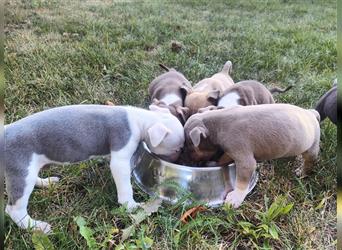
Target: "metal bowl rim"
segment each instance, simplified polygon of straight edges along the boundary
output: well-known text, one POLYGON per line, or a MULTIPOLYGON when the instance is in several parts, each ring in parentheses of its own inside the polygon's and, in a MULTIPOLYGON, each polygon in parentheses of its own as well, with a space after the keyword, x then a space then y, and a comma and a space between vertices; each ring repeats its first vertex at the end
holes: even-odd
POLYGON ((223 168, 227 167, 230 165, 226 166, 206 167, 194 167, 183 165, 178 164, 166 161, 163 160, 159 158, 154 154, 153 154, 147 146, 145 142, 142 143, 145 151, 146 153, 147 151, 148 155, 156 160, 160 161, 161 165, 163 165, 169 167, 170 167, 181 170, 194 171, 199 171, 206 172, 218 170, 223 170, 223 168))

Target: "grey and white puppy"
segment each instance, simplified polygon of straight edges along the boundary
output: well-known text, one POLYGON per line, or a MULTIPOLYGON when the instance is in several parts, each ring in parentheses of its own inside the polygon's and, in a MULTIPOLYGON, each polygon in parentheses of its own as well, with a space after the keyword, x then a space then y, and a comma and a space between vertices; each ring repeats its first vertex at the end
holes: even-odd
POLYGON ((184 132, 181 123, 166 109, 151 105, 149 110, 125 106, 85 105, 73 105, 50 109, 34 114, 5 126, 5 176, 8 201, 6 212, 19 227, 37 229, 47 233, 52 229, 48 223, 31 219, 27 211, 28 201, 35 185, 43 187, 60 180, 56 177, 42 179, 38 177, 39 170, 46 164, 61 164, 81 162, 89 159, 94 156, 100 156, 111 155, 110 168, 117 188, 118 202, 132 208, 138 205, 133 198, 133 192, 130 179, 130 160, 140 141, 145 141, 152 152, 162 156, 167 160, 176 160, 184 143, 184 132))
POLYGON ((337 101, 337 79, 333 82, 333 87, 321 97, 317 103, 315 109, 319 112, 321 119, 321 123, 327 116, 336 126, 337 122, 337 110, 338 106, 337 101))

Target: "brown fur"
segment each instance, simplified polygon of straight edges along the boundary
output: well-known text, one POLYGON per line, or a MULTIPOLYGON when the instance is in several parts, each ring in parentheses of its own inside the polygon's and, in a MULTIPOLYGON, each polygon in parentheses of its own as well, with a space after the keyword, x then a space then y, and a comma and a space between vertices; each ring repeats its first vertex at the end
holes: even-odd
MULTIPOLYGON (((151 101, 155 99, 162 100, 166 95, 170 94, 174 94, 178 96, 182 101, 173 104, 183 106, 183 103, 186 93, 184 92, 186 88, 190 90, 192 87, 190 83, 183 74, 175 70, 172 67, 169 71, 162 74, 157 77, 150 83, 148 91, 151 101)), ((169 69, 165 65, 163 69, 169 69)))
POLYGON ((105 100, 105 105, 114 106, 116 105, 112 102, 108 100, 106 102, 105 100))
POLYGON ((171 113, 175 116, 184 124, 188 116, 188 109, 184 108, 183 105, 185 97, 188 91, 190 91, 192 87, 190 83, 183 74, 177 71, 173 68, 169 68, 162 64, 158 65, 167 71, 154 79, 149 86, 149 95, 153 103, 159 106, 164 106, 162 107, 168 106, 171 113), (177 96, 178 100, 174 102, 167 105, 163 100, 166 96, 173 94, 177 96))
POLYGON ((209 78, 205 78, 196 84, 191 91, 189 91, 186 97, 184 102, 184 106, 189 108, 190 112, 190 115, 197 113, 199 109, 212 105, 216 105, 216 101, 222 92, 234 84, 234 83, 230 75, 232 68, 232 63, 229 61, 227 61, 222 70, 209 78))
MULTIPOLYGON (((220 105, 220 100, 226 96, 231 93, 236 93, 240 98, 238 101, 238 105, 246 106, 250 105, 269 104, 275 103, 273 96, 271 91, 266 88, 263 84, 257 81, 253 80, 244 80, 246 81, 241 81, 235 84, 222 93, 217 101, 219 107, 214 106, 212 105, 205 108, 199 109, 198 113, 202 113, 206 111, 214 110, 225 107, 224 105, 220 105)), ((284 92, 291 88, 292 86, 285 89, 273 88, 272 87, 273 93, 278 92, 284 92)))
POLYGON ((266 104, 271 104, 275 102, 271 93, 264 85, 259 82, 252 80, 245 80, 247 81, 243 81, 239 82, 232 86, 223 93, 220 97, 220 99, 230 93, 235 92, 240 96, 239 104, 243 106, 251 105, 266 104))
POLYGON ((296 106, 287 104, 262 104, 264 105, 246 106, 237 106, 194 115, 188 119, 184 127, 186 139, 185 149, 192 158, 198 161, 205 160, 210 160, 213 155, 219 150, 223 150, 226 162, 235 162, 237 169, 236 190, 227 195, 226 201, 232 204, 236 207, 240 205, 245 196, 249 180, 256 167, 256 160, 267 160, 298 155, 302 154, 304 159, 304 164, 299 172, 303 175, 307 174, 311 171, 313 163, 317 158, 319 150, 320 131, 319 122, 319 114, 314 110, 306 110, 296 106))

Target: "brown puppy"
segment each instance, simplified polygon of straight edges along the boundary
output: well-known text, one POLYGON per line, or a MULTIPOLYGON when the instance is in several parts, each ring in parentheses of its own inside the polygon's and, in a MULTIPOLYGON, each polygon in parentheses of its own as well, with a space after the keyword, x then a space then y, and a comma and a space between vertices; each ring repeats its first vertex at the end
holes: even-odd
POLYGON ((236 207, 240 206, 244 199, 247 193, 247 188, 250 178, 256 167, 256 160, 267 160, 298 155, 302 154, 305 163, 295 172, 299 175, 307 175, 311 170, 314 162, 317 158, 319 150, 320 131, 319 122, 319 115, 317 111, 313 110, 306 110, 296 106, 287 104, 261 104, 263 105, 245 106, 239 106, 195 114, 189 118, 184 127, 186 139, 185 149, 192 158, 197 161, 205 160, 209 160, 217 151, 222 150, 226 156, 227 162, 235 162, 236 166, 236 188, 226 196, 226 202, 236 207))
POLYGON ((218 107, 225 107, 223 108, 239 105, 245 106, 249 105, 270 104, 275 103, 274 99, 272 94, 277 93, 282 93, 292 88, 292 86, 290 86, 285 89, 281 89, 276 87, 269 90, 261 83, 257 81, 253 80, 244 80, 246 81, 241 81, 228 88, 228 89, 221 94, 217 101, 217 106, 210 106, 206 108, 203 108, 199 110, 200 113, 205 111, 218 109, 218 107))
POLYGON ((173 115, 180 119, 180 121, 184 123, 187 116, 187 109, 182 108, 183 106, 184 99, 187 93, 192 87, 190 83, 183 74, 177 71, 173 68, 169 68, 162 64, 159 64, 159 66, 168 71, 164 73, 155 78, 149 85, 149 95, 152 102, 157 105, 161 105, 165 107, 171 106, 173 107, 169 109, 173 115))
POLYGON ((230 76, 232 69, 232 61, 227 61, 221 71, 215 74, 209 78, 206 78, 202 80, 195 85, 192 90, 187 90, 187 95, 184 102, 184 106, 189 108, 190 115, 197 113, 199 109, 212 105, 217 105, 217 100, 221 93, 234 84, 233 80, 230 76))

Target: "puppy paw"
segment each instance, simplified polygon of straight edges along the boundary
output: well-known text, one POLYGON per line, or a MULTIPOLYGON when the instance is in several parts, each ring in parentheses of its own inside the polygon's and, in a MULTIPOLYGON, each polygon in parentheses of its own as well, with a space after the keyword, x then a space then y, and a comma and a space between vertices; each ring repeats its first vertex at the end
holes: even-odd
POLYGON ((298 167, 295 171, 297 177, 301 178, 302 179, 308 177, 309 173, 310 174, 307 170, 306 172, 303 167, 298 167))
POLYGON ((237 208, 241 205, 244 200, 246 196, 246 192, 244 191, 235 190, 227 194, 225 201, 225 203, 232 205, 232 207, 237 208))
POLYGON ((58 177, 50 177, 48 178, 47 178, 49 183, 52 184, 59 182, 60 178, 58 177))
POLYGON ((41 231, 46 234, 48 234, 52 232, 51 227, 51 225, 45 222, 41 221, 33 221, 34 225, 32 226, 32 230, 37 230, 41 231))
POLYGON ((59 177, 55 177, 41 178, 38 177, 36 181, 36 184, 34 184, 38 187, 48 187, 48 186, 58 182, 60 179, 59 177))
POLYGON ((301 177, 302 175, 302 167, 299 167, 295 169, 295 173, 297 177, 301 177))
POLYGON ((136 202, 133 200, 134 201, 130 201, 122 203, 122 204, 126 206, 128 212, 132 212, 133 211, 140 206, 141 206, 141 204, 136 202))

